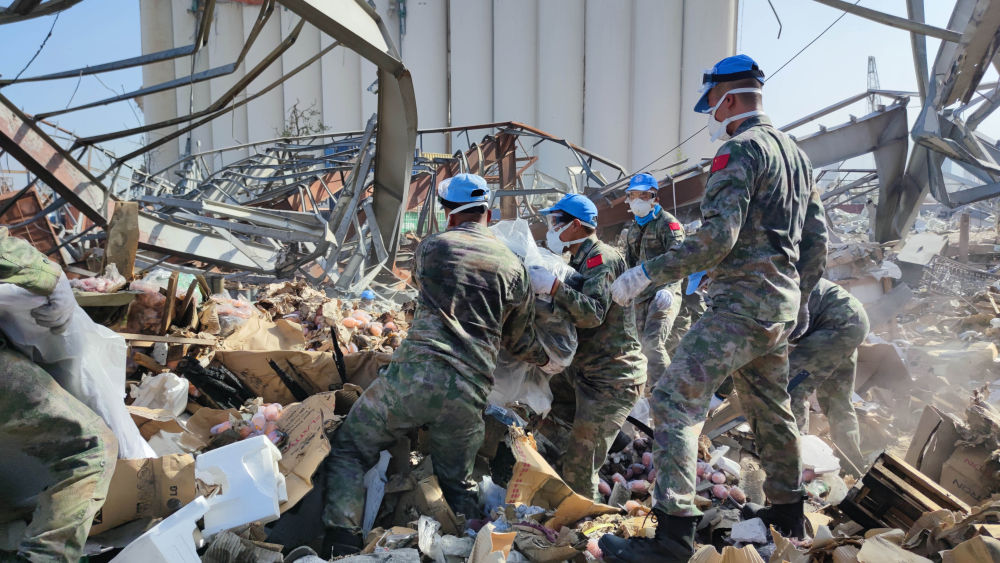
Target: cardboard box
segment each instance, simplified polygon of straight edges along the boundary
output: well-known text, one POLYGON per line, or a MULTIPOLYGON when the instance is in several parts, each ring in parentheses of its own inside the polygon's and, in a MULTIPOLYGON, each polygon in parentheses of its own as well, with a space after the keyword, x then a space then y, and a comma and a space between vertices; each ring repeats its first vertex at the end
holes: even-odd
POLYGON ((145 459, 118 460, 104 506, 95 516, 90 534, 93 535, 140 518, 165 517, 184 506, 196 497, 194 458, 190 455, 184 454, 145 459))
POLYGON ((1000 482, 993 476, 1000 468, 1000 464, 989 461, 990 453, 987 449, 955 445, 961 438, 957 428, 963 424, 961 420, 932 406, 926 406, 906 455, 905 460, 961 500, 973 506, 980 504, 996 492, 1000 492, 1000 482))
POLYGON ((962 421, 953 415, 947 414, 932 406, 926 406, 916 429, 905 457, 905 461, 933 480, 940 482, 943 466, 955 451, 955 443, 961 438, 956 429, 962 425, 962 421))
POLYGON ((963 446, 957 448, 944 464, 939 481, 941 485, 972 506, 976 506, 988 500, 993 493, 1000 492, 1000 484, 994 476, 1000 468, 1000 464, 990 460, 991 453, 984 448, 963 446))

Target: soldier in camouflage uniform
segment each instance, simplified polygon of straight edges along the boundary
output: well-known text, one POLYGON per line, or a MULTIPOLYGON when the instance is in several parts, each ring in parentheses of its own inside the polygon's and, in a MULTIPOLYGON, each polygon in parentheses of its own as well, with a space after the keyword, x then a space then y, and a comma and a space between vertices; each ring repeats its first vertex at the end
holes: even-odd
MULTIPOLYGON (((657 195, 658 183, 653 176, 647 173, 640 173, 632 178, 626 192, 630 209, 634 216, 635 224, 629 228, 625 251, 625 259, 628 266, 633 267, 649 258, 653 258, 680 244, 685 238, 684 228, 676 218, 659 205, 657 195)), ((635 300, 634 306, 637 326, 643 353, 647 360, 648 387, 652 387, 665 372, 671 361, 667 347, 674 324, 682 305, 681 279, 662 285, 649 285, 635 300)))
POLYGON ((572 255, 570 265, 580 273, 562 284, 547 270, 535 266, 529 270, 535 293, 551 295, 554 303, 563 309, 577 328, 578 348, 566 375, 575 388, 576 404, 570 443, 561 460, 561 477, 576 493, 598 500, 598 473, 619 430, 642 392, 646 377, 633 308, 619 306, 611 301, 610 286, 615 277, 626 270, 625 261, 619 252, 597 239, 594 233, 597 223, 597 209, 589 199, 579 194, 569 194, 552 207, 541 211, 549 220, 548 248, 560 255, 567 246, 572 255))
POLYGON ((377 462, 380 451, 390 448, 401 435, 425 425, 429 430, 430 450, 434 471, 446 499, 455 512, 471 517, 479 515, 475 484, 471 479, 474 460, 485 433, 482 413, 491 388, 500 345, 518 359, 543 366, 543 371, 561 371, 563 366, 551 366, 548 355, 534 333, 534 299, 528 274, 519 259, 487 229, 489 189, 484 179, 473 174, 460 174, 440 184, 437 195, 443 207, 450 211, 447 231, 424 238, 415 251, 413 277, 419 291, 417 309, 406 339, 395 352, 386 373, 375 381, 358 400, 335 435, 326 465, 327 483, 324 522, 327 528, 326 545, 335 549, 335 554, 343 554, 359 548, 364 502, 363 474, 377 462))
MULTIPOLYGON (((0 521, 8 522, 30 515, 31 521, 20 541, 17 555, 21 560, 76 563, 80 558, 94 517, 104 502, 117 457, 117 441, 101 418, 62 388, 46 371, 19 352, 7 346, 0 327, 0 380, 4 381, 0 401, 0 453, 5 459, 20 458, 30 459, 38 474, 47 474, 49 485, 39 492, 34 507, 4 506, 0 511, 0 521)), ((6 227, 0 227, 0 283, 15 284, 33 293, 50 297, 48 303, 32 311, 32 315, 40 325, 61 333, 76 306, 69 284, 59 267, 23 240, 9 236, 6 227)), ((24 498, 31 497, 32 491, 24 491, 24 498)))
MULTIPOLYGON (((857 417, 851 399, 854 389, 857 361, 857 348, 866 339, 870 326, 864 306, 844 288, 825 279, 820 279, 806 301, 809 312, 809 323, 805 334, 798 340, 793 342, 789 358, 790 389, 791 405, 800 433, 807 433, 809 426, 809 396, 816 390, 818 401, 830 424, 833 441, 860 471, 866 463, 860 449, 860 435, 857 417)), ((728 377, 716 393, 717 400, 713 402, 713 408, 733 391, 733 379, 728 377)))
POLYGON ((713 158, 701 206, 703 225, 681 245, 622 274, 611 287, 617 303, 630 303, 647 285, 672 281, 692 272, 713 269, 709 310, 685 335, 664 378, 654 388, 650 405, 656 422, 654 456, 657 473, 654 496, 658 522, 655 538, 626 540, 606 534, 599 542, 607 561, 687 561, 693 552, 695 528, 701 514, 694 503, 698 436, 708 410, 710 395, 728 375, 735 373, 735 385, 753 431, 767 477, 764 489, 773 506, 758 515, 786 535, 803 535, 803 492, 797 430, 788 395, 788 339, 796 328, 801 299, 820 278, 825 260, 826 236, 822 207, 813 186, 811 163, 790 137, 773 127, 761 110, 760 89, 764 75, 749 57, 741 55, 721 60, 705 78, 706 89, 695 110, 709 112, 712 139, 732 136, 713 158), (808 264, 820 271, 803 270, 800 279, 799 264, 808 264))
POLYGON ((866 339, 870 326, 864 306, 843 287, 822 278, 808 297, 809 321, 807 332, 795 343, 790 355, 790 376, 794 379, 804 378, 790 391, 792 409, 801 432, 808 432, 808 397, 815 390, 818 401, 829 422, 833 441, 859 470, 864 470, 865 460, 860 450, 860 435, 857 417, 851 400, 854 390, 857 362, 857 348, 866 339))

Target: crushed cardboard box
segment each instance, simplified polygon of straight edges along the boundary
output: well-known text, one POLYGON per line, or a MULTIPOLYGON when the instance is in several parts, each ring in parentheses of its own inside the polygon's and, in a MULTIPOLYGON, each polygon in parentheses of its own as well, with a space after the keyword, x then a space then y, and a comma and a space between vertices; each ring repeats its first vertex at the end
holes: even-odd
POLYGON ((554 516, 543 524, 550 529, 558 530, 565 526, 569 526, 586 517, 614 513, 619 510, 611 506, 596 503, 574 492, 536 450, 531 439, 519 427, 510 427, 509 444, 516 460, 512 476, 508 484, 506 500, 507 504, 520 503, 532 506, 538 506, 555 512, 554 516))
POLYGON ((106 501, 100 511, 96 514, 90 532, 90 536, 140 518, 166 517, 197 497, 194 469, 194 457, 184 454, 137 460, 118 460, 109 488, 106 501))

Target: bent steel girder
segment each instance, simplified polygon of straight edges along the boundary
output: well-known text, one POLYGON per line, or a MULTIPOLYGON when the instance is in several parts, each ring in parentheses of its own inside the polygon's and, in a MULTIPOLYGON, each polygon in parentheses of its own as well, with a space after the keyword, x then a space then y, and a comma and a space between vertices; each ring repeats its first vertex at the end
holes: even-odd
MULTIPOLYGON (((102 227, 106 226, 110 213, 109 204, 113 204, 107 188, 5 98, 0 94, 0 147, 7 152, 93 222, 102 227)), ((248 241, 247 248, 254 255, 249 257, 223 238, 204 230, 163 220, 143 211, 139 216, 139 244, 141 248, 201 261, 231 268, 261 271, 260 263, 265 264, 267 269, 273 269, 277 260, 271 247, 248 241)))
POLYGON ((374 63, 378 68, 378 120, 374 166, 374 218, 389 254, 389 264, 393 262, 398 244, 400 227, 411 178, 417 131, 417 111, 412 79, 390 39, 386 28, 377 12, 362 0, 280 0, 282 4, 308 21, 321 30, 374 63))

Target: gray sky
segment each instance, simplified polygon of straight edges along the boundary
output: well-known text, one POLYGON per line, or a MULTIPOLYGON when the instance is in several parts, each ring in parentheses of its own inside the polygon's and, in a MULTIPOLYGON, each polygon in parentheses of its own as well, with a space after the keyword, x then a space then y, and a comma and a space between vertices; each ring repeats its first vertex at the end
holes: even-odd
MULTIPOLYGON (((779 126, 867 89, 867 57, 875 55, 882 89, 915 90, 916 86, 908 33, 847 14, 821 38, 771 79, 765 87, 765 109, 779 126)), ((140 54, 138 1, 88 0, 62 13, 44 50, 25 72, 26 76, 73 68, 140 54)), ((740 0, 740 21, 737 44, 739 51, 754 57, 769 76, 817 35, 843 12, 806 0, 772 0, 784 27, 779 40, 777 22, 766 0, 740 0)), ((30 113, 65 108, 71 101, 75 104, 99 99, 141 86, 141 70, 130 69, 91 77, 9 87, 0 92, 30 113)), ((14 77, 30 59, 49 30, 55 17, 51 16, 0 27, 5 56, 0 59, 0 75, 14 77)), ((143 119, 134 102, 109 105, 53 118, 59 125, 82 135, 135 126, 143 119)), ((927 23, 945 27, 954 3, 949 0, 927 0, 927 23)), ((849 114, 862 115, 868 112, 864 101, 819 120, 828 127, 847 121, 849 114)), ((905 17, 905 0, 862 0, 860 4, 905 17)), ((1000 115, 995 114, 979 127, 989 137, 1000 137, 1000 115)), ((138 138, 112 143, 107 147, 121 154, 138 145, 138 138)), ((928 53, 932 65, 939 41, 928 39, 928 53)), ((910 120, 918 114, 918 102, 915 96, 910 103, 910 120)), ((800 136, 816 130, 818 123, 795 130, 800 136)), ((6 157, 0 161, 0 168, 21 168, 6 157)), ((991 68, 984 81, 997 80, 996 72, 991 68)))

